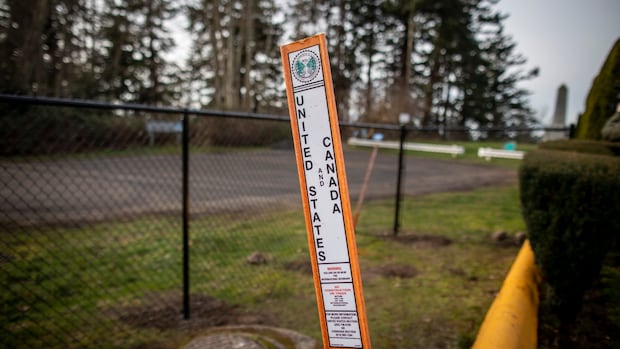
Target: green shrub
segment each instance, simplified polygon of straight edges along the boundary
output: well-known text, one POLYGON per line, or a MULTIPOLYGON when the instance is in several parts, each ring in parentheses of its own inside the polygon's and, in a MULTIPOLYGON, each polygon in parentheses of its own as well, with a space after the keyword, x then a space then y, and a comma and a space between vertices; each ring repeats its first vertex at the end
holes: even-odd
POLYGON ((269 146, 283 140, 291 140, 290 124, 284 122, 256 120, 225 118, 216 118, 207 120, 203 123, 192 126, 203 141, 210 145, 219 146, 233 146, 240 147, 269 146))
POLYGON ((589 140, 581 140, 574 139, 570 140, 557 140, 540 143, 538 148, 543 149, 565 151, 583 153, 602 155, 620 156, 620 143, 612 142, 589 140))
POLYGON ((99 150, 120 150, 131 146, 148 144, 148 139, 144 130, 144 122, 142 117, 126 117, 107 111, 58 107, 32 106, 25 106, 17 105, 8 107, 0 108, 0 156, 60 155, 99 150))
POLYGON ((620 231, 620 159, 615 157, 544 150, 535 150, 527 154, 519 171, 522 212, 528 229, 532 247, 548 288, 548 303, 561 321, 567 323, 573 320, 580 308, 583 294, 599 274, 603 260, 608 250, 615 242, 615 237, 620 231))
POLYGON ((576 137, 580 139, 601 139, 601 130, 606 122, 614 113, 618 100, 618 95, 620 92, 620 38, 615 41, 598 74, 594 80, 588 94, 584 113, 579 116, 578 123, 576 130, 576 137))

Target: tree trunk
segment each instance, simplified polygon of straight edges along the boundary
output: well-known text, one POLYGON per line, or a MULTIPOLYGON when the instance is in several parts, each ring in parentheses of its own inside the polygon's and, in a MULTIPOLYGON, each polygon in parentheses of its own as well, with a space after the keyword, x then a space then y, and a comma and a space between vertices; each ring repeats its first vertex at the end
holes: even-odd
POLYGON ((401 48, 401 70, 396 82, 397 88, 397 92, 398 112, 410 112, 413 105, 410 94, 410 88, 409 84, 412 77, 412 58, 414 43, 414 34, 415 30, 414 15, 414 9, 410 9, 406 14, 405 22, 406 28, 405 39, 401 48))
POLYGON ((211 5, 205 4, 206 9, 203 13, 205 24, 205 31, 208 31, 209 35, 209 40, 211 44, 212 53, 210 58, 213 69, 213 85, 214 91, 212 101, 213 107, 220 108, 222 107, 224 100, 224 96, 226 93, 226 87, 223 82, 224 71, 223 73, 225 56, 222 51, 224 47, 224 39, 222 35, 223 31, 221 26, 219 12, 216 4, 211 5), (210 13, 213 17, 207 17, 210 13))
POLYGON ((228 110, 232 109, 234 102, 234 93, 233 89, 235 76, 234 67, 235 58, 234 39, 235 34, 234 31, 233 8, 233 1, 228 1, 226 8, 226 15, 228 18, 228 24, 226 30, 227 35, 224 59, 226 60, 224 79, 224 109, 228 110))
POLYGON ((430 126, 432 123, 431 119, 432 117, 432 109, 434 97, 434 90, 436 84, 439 80, 440 59, 439 48, 434 48, 431 56, 430 63, 431 65, 430 70, 430 74, 428 83, 425 89, 424 104, 422 126, 430 126))
POLYGON ((252 64, 254 56, 254 49, 255 45, 254 38, 254 18, 255 8, 253 0, 247 0, 244 17, 245 17, 244 30, 245 35, 244 36, 245 45, 243 45, 245 49, 244 52, 244 72, 242 85, 244 88, 241 104, 244 111, 250 111, 252 108, 251 103, 252 101, 253 87, 251 83, 250 74, 252 68, 252 64))

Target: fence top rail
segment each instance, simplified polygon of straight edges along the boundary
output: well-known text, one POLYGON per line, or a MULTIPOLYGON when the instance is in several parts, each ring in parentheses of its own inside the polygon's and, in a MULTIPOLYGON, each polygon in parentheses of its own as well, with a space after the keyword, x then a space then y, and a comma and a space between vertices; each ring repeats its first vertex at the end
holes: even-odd
MULTIPOLYGON (((102 101, 59 98, 4 94, 0 94, 0 103, 11 103, 87 108, 106 110, 125 110, 149 112, 169 114, 176 114, 191 115, 209 117, 226 117, 250 119, 280 121, 289 121, 289 117, 268 114, 202 109, 197 109, 177 107, 170 107, 130 103, 117 103, 102 101)), ((416 127, 412 125, 381 124, 350 121, 341 121, 339 125, 347 127, 372 128, 379 130, 414 132, 514 132, 551 131, 568 131, 570 127, 527 127, 521 128, 513 127, 483 127, 475 129, 466 127, 416 127)))

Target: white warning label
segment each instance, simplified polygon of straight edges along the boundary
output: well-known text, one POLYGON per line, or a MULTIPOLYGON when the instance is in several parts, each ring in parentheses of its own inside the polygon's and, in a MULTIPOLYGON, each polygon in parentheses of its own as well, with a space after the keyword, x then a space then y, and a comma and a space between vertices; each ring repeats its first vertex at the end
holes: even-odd
POLYGON ((326 315, 329 337, 330 335, 330 345, 336 347, 346 347, 361 348, 361 337, 358 319, 356 313, 344 312, 337 312, 327 311, 326 315))
POLYGON ((336 263, 332 264, 319 264, 319 269, 320 279, 321 283, 338 282, 352 282, 352 279, 350 265, 349 263, 336 263))

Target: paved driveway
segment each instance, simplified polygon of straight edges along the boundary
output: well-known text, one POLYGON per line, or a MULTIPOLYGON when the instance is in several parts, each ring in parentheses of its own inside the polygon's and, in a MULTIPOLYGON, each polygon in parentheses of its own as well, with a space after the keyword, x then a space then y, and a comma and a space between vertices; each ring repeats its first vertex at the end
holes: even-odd
MULTIPOLYGON (((181 211, 181 155, 148 155, 150 156, 113 157, 30 162, 0 162, 0 222, 32 225, 33 224, 65 223, 116 219, 150 213, 172 213, 181 211)), ((192 214, 201 214, 268 209, 281 206, 300 207, 299 188, 293 150, 254 150, 190 155, 190 198, 192 214)), ((516 182, 516 171, 455 161, 407 157, 406 162, 405 194, 410 195, 447 191, 464 190, 484 186, 516 182)), ((396 189, 397 167, 397 156, 393 154, 378 154, 367 192, 366 198, 393 197, 396 189)), ((345 151, 345 160, 350 192, 353 201, 358 196, 370 155, 368 151, 345 151)))

